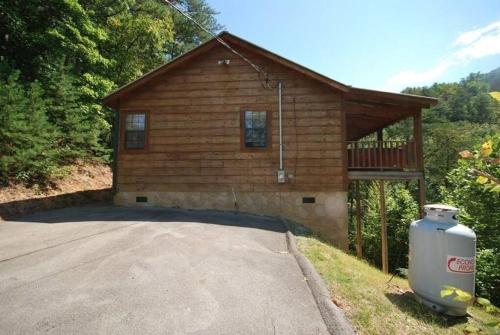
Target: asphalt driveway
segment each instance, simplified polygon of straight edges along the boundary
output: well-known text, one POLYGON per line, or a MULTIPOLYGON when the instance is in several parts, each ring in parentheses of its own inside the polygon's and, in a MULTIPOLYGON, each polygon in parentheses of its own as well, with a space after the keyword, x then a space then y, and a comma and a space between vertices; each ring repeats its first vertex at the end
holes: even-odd
POLYGON ((113 207, 83 207, 45 212, 13 222, 0 223, 0 333, 5 334, 206 334, 328 334, 327 330, 310 290, 293 255, 288 253, 283 226, 278 220, 266 217, 210 211, 191 211, 172 209, 136 209, 113 207))

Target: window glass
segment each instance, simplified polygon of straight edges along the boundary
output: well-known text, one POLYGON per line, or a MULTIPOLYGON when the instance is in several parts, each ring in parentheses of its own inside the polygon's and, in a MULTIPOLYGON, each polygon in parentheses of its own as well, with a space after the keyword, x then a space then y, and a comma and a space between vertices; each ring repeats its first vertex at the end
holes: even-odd
POLYGON ((146 117, 144 113, 140 114, 127 114, 125 122, 125 149, 145 149, 145 139, 146 117))
POLYGON ((126 130, 140 130, 144 131, 145 129, 145 114, 128 114, 126 117, 126 130))
POLYGON ((257 111, 245 111, 244 114, 245 136, 245 146, 250 148, 254 147, 259 148, 263 148, 267 146, 267 112, 263 111, 255 112, 257 111))

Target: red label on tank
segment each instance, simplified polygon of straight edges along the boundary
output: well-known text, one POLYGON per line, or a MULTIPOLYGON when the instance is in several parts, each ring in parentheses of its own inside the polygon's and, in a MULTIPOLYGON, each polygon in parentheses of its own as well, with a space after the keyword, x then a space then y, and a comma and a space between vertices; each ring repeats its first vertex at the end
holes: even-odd
POLYGON ((475 269, 475 258, 473 257, 462 257, 450 255, 448 255, 447 258, 447 272, 458 273, 474 273, 475 269))

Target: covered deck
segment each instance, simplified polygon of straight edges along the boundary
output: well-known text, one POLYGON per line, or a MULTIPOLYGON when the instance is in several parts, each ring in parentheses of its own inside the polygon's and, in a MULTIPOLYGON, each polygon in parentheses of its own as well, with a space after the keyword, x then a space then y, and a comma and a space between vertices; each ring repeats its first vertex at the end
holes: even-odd
POLYGON ((423 217, 423 207, 425 203, 425 192, 423 150, 422 127, 422 110, 437 104, 437 99, 425 97, 353 88, 344 97, 344 104, 346 131, 347 174, 349 182, 354 182, 356 198, 356 246, 358 258, 362 256, 361 243, 361 222, 359 184, 359 180, 371 180, 379 182, 380 195, 382 256, 382 265, 384 273, 388 271, 387 227, 385 217, 385 181, 392 180, 417 180, 419 189, 419 202, 420 216, 423 217), (412 119, 412 132, 408 138, 384 139, 383 129, 405 119, 412 119))
MULTIPOLYGON (((346 140, 349 172, 364 171, 367 176, 372 172, 391 172, 392 176, 396 172, 423 172, 422 129, 422 122, 421 117, 422 109, 429 108, 437 103, 437 99, 425 97, 368 90, 355 88, 345 95, 344 107, 346 118, 346 140), (411 138, 401 139, 383 139, 383 129, 408 118, 412 119, 413 129, 411 138), (366 138, 373 134, 377 134, 369 139, 366 138)), ((360 175, 355 173, 351 176, 360 175)))

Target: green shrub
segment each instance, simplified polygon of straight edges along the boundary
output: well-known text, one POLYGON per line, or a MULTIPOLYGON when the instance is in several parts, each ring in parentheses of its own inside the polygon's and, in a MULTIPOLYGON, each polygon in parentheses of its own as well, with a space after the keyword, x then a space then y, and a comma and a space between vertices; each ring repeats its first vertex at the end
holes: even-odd
POLYGON ((476 296, 483 297, 489 299, 493 304, 498 305, 500 302, 500 257, 499 250, 493 249, 484 249, 478 251, 476 257, 476 296))

